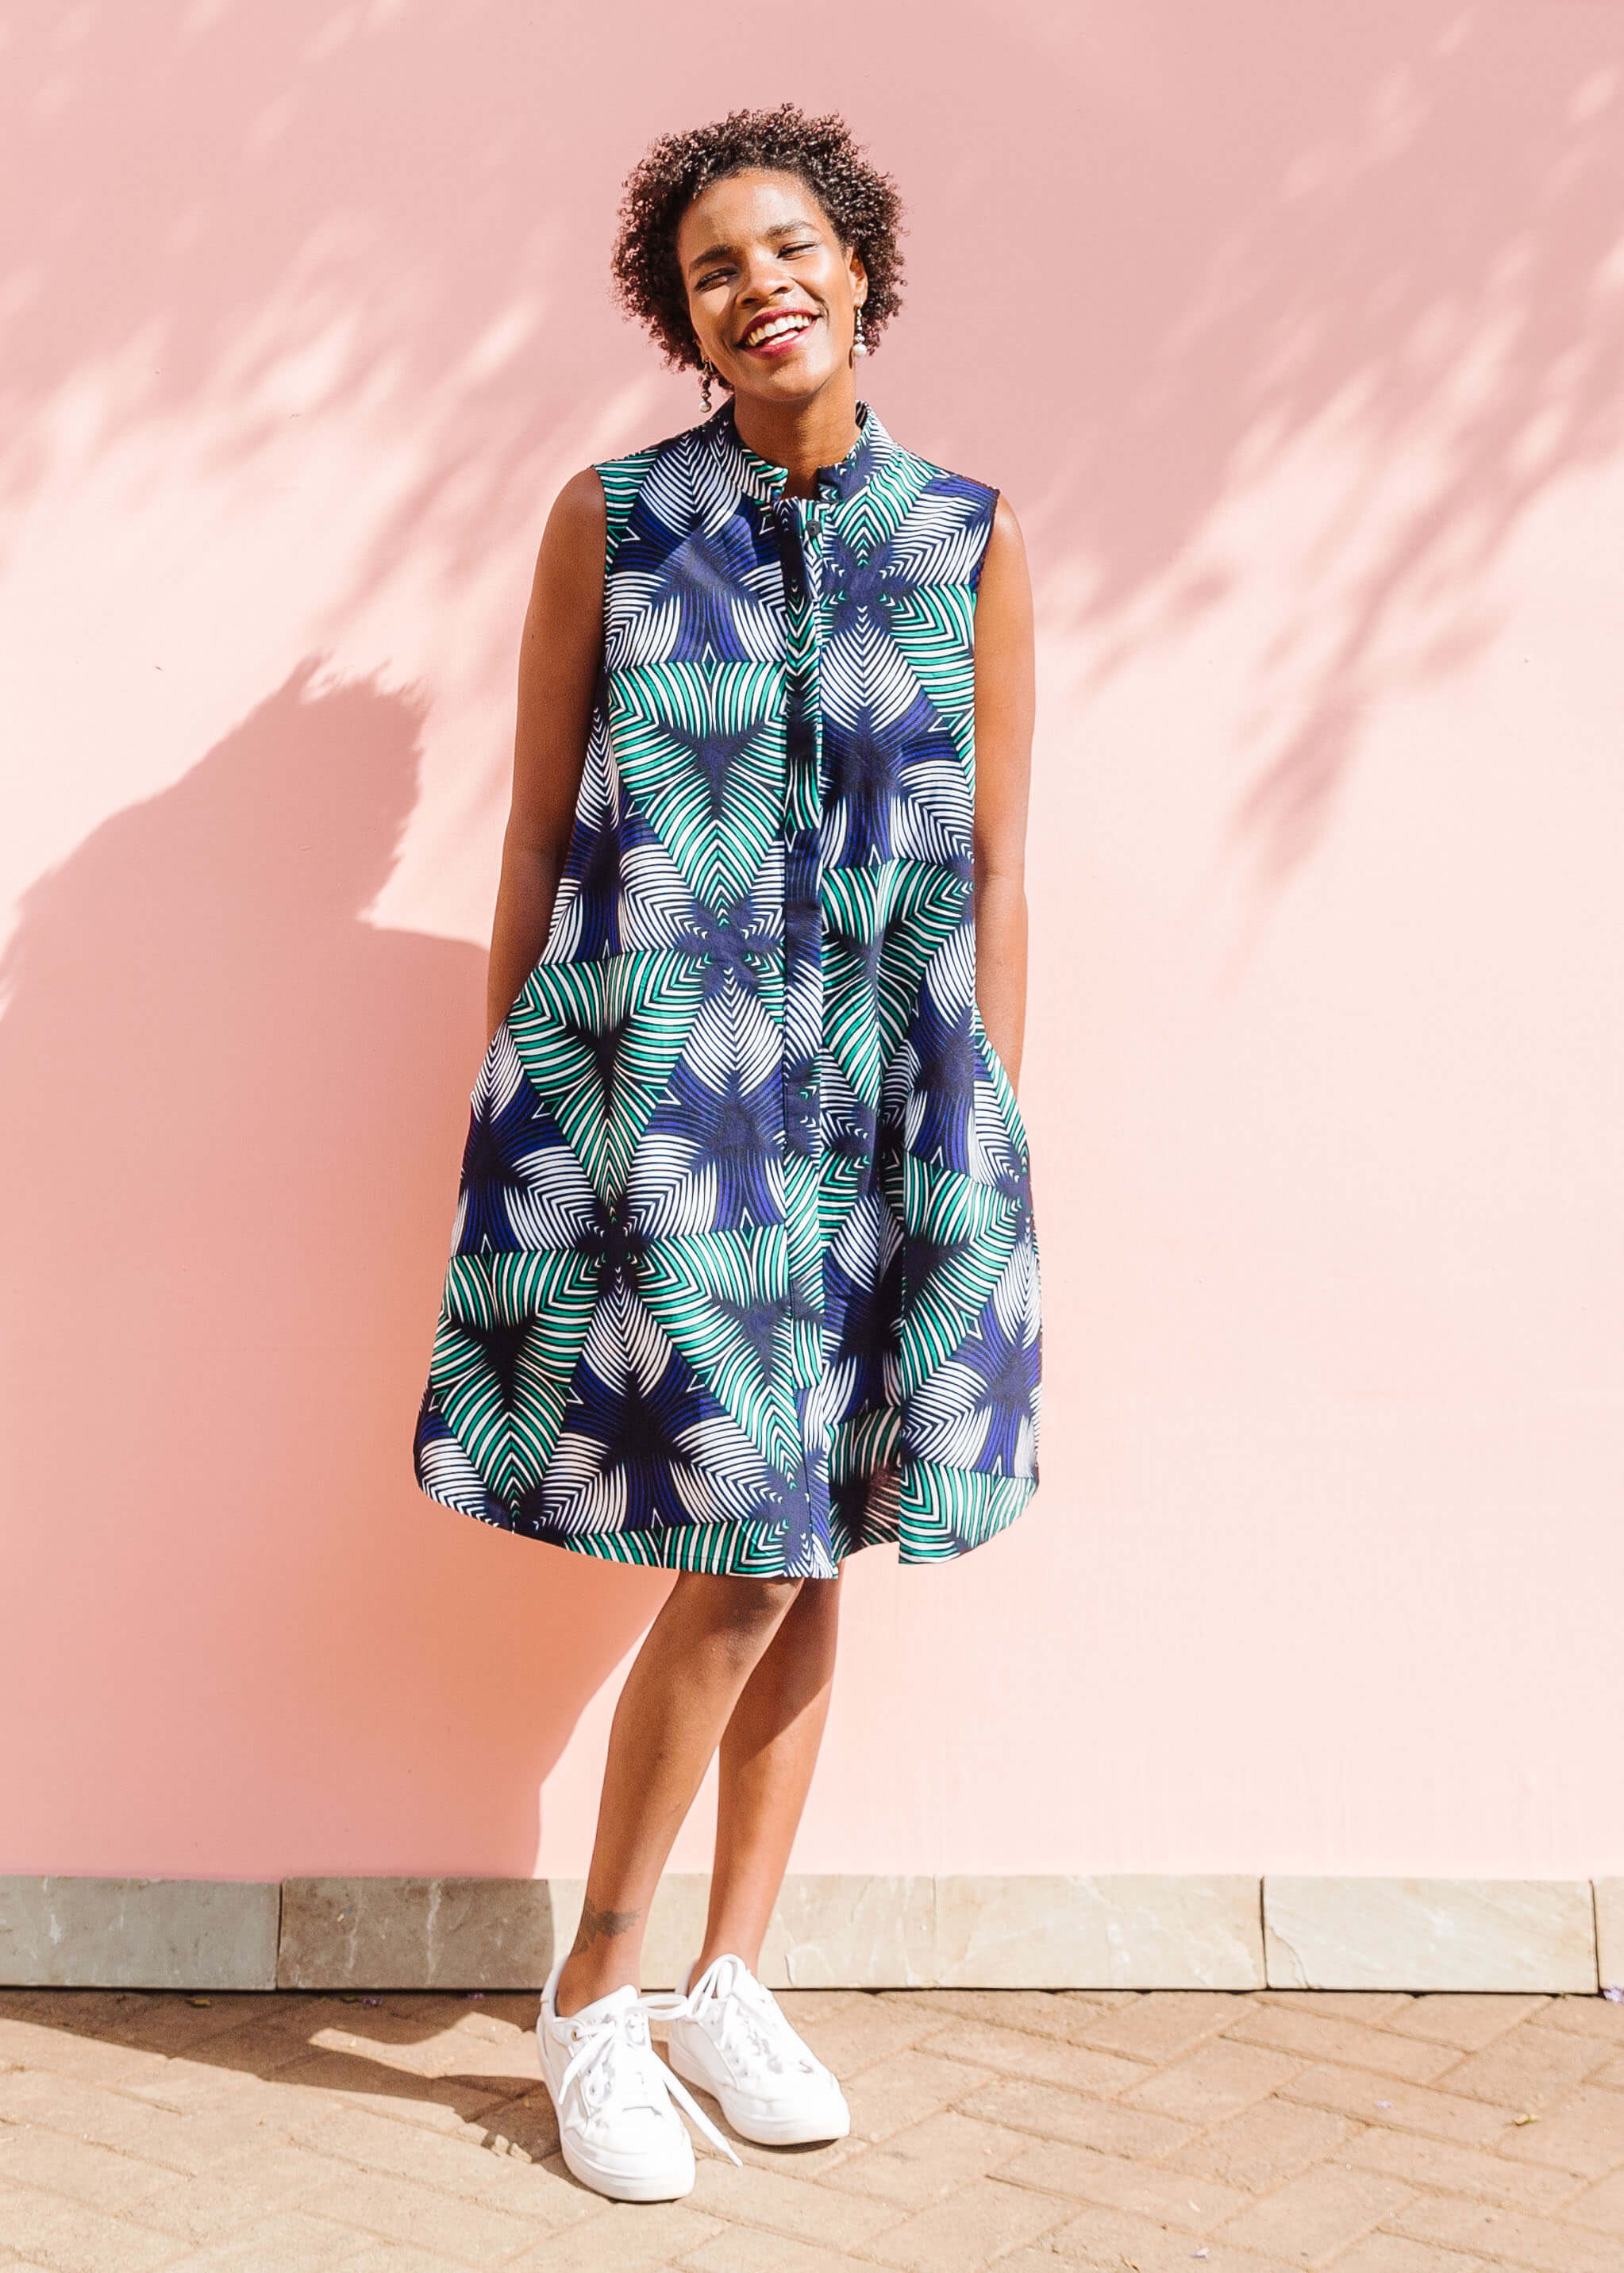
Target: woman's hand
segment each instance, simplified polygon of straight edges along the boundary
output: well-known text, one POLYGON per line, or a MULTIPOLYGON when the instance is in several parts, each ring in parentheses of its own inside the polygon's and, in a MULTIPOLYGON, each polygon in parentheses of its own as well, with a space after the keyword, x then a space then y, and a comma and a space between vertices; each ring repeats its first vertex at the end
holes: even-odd
POLYGON ((601 656, 606 510, 600 476, 590 468, 573 476, 555 501, 541 542, 521 646, 512 799, 506 835, 488 968, 487 1039, 493 1037, 542 953, 569 846, 601 656))
POLYGON ((1006 499, 999 498, 980 577, 975 617, 974 711, 976 756, 974 825, 974 896, 976 945, 976 996, 988 1037, 1014 1088, 1018 1083, 1024 1034, 1027 949, 1024 861, 1035 694, 1033 607, 1024 544, 1017 520, 1006 499))

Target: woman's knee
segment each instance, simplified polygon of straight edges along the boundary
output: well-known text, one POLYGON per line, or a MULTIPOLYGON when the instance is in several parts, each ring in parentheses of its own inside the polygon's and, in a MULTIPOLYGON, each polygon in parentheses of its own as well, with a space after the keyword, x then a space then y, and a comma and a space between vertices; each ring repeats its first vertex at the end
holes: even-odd
POLYGON ((733 1577, 684 1573, 677 1582, 688 1598, 683 1605, 729 1646, 758 1650, 771 1639, 795 1602, 804 1583, 799 1579, 733 1577))

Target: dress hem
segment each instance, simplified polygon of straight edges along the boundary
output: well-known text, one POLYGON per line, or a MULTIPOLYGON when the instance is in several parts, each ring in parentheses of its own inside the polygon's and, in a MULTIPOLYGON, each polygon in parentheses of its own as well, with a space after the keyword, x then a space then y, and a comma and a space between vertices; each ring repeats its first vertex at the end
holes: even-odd
MULTIPOLYGON (((834 1566, 869 1546, 895 1544, 901 1565, 921 1566, 957 1559, 995 1537, 1021 1516, 1037 1488, 1039 1478, 996 1475, 929 1463, 903 1463, 899 1489, 869 1497, 866 1520, 849 1520, 832 1514, 828 1558, 834 1566)), ((495 1527, 605 1563, 762 1579, 816 1575, 787 1568, 782 1550, 784 1528, 779 1523, 673 1523, 635 1531, 574 1534, 522 1517, 489 1494, 478 1507, 452 1484, 441 1489, 419 1476, 419 1488, 427 1498, 495 1527)))

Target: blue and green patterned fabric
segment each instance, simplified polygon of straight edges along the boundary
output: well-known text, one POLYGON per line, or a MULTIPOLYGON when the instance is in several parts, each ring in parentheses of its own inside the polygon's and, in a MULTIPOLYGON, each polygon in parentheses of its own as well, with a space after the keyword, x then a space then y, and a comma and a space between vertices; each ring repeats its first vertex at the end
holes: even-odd
POLYGON ((1036 1485, 1041 1360, 1039 1267, 1023 1121, 976 1008, 972 856, 974 600, 997 493, 901 449, 865 405, 856 447, 802 499, 739 438, 730 405, 685 434, 599 468, 608 508, 603 661, 568 857, 542 956, 491 1045, 475 1091, 444 1301, 414 1447, 424 1490, 482 1520, 603 1559, 724 1573, 825 1577, 853 1549, 893 1540, 905 1563, 948 1559, 989 1539, 1019 1515, 1036 1485))

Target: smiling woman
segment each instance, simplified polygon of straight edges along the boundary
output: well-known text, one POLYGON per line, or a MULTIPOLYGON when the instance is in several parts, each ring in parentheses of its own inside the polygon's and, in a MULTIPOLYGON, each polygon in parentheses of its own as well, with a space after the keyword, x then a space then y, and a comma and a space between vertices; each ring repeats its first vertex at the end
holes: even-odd
POLYGON ((856 393, 856 364, 899 305, 898 197, 835 120, 781 108, 666 139, 628 179, 613 267, 623 301, 666 352, 730 398, 690 431, 573 478, 544 533, 522 649, 513 799, 491 949, 488 1049, 476 1090, 444 1302, 416 1439, 417 1475, 431 1496, 481 1519, 576 1553, 680 1574, 629 1674, 616 1711, 580 1935, 545 1986, 537 2037, 567 2160, 584 2183, 629 2200, 687 2193, 695 2166, 673 2095, 725 2152, 733 2151, 650 2047, 637 1973, 644 1917, 672 1842, 719 1745, 718 1843, 705 1943, 668 2018, 673 2067, 714 2095, 737 2132, 771 2144, 836 2138, 850 2127, 840 2087, 799 2040, 754 1970, 809 1784, 829 1702, 844 1558, 882 1542, 911 1564, 961 1557, 1011 1523, 1035 1489, 1040 1384, 1039 1277, 1026 1138, 1016 1096, 1026 990, 1024 846, 1033 706, 1032 606, 1019 529, 997 491, 903 449, 856 393))
POLYGON ((874 345, 901 304, 902 262, 898 244, 903 207, 895 184, 864 158, 838 117, 808 119, 792 105, 771 112, 735 114, 717 125, 665 137, 652 147, 627 182, 613 267, 621 302, 629 314, 647 326, 674 367, 701 369, 705 360, 689 263, 714 248, 721 268, 740 246, 688 234, 680 249, 679 239, 713 186, 748 175, 775 175, 788 204, 778 217, 786 230, 823 243, 849 262, 854 297, 863 309, 863 337, 874 345))
MULTIPOLYGON (((707 403, 713 378, 739 393, 748 363, 757 366, 763 385, 746 390, 788 414, 785 429, 802 427, 801 409, 810 384, 822 396, 847 356, 869 352, 862 316, 869 282, 860 251, 843 240, 807 186, 784 173, 755 169, 714 183, 688 206, 677 231, 676 258, 688 288, 691 327, 700 349, 707 403), (763 299, 759 280, 771 271, 785 281, 763 299)), ((816 454, 817 444, 808 433, 801 446, 816 454)), ((794 467, 805 494, 808 470, 794 467)))

